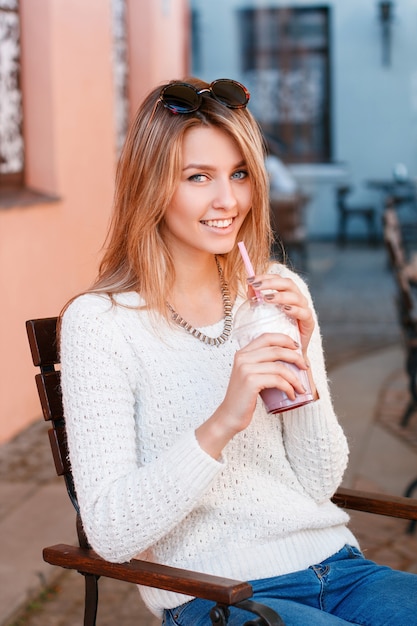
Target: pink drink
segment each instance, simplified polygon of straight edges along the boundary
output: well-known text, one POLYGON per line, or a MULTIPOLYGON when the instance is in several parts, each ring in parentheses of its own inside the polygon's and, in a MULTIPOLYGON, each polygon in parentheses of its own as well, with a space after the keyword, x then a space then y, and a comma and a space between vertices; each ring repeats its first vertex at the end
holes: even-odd
MULTIPOLYGON (((245 301, 238 310, 235 317, 233 334, 237 339, 240 347, 246 346, 249 342, 265 332, 277 332, 287 334, 300 345, 300 338, 297 322, 291 318, 278 306, 264 301, 258 296, 251 300, 245 301)), ((293 370, 306 390, 306 394, 297 394, 295 400, 291 400, 284 392, 276 388, 264 389, 260 394, 269 413, 278 413, 298 407, 313 401, 313 397, 307 372, 299 369, 296 365, 284 362, 285 366, 293 370)))
MULTIPOLYGON (((314 399, 310 391, 304 394, 297 394, 295 400, 291 400, 283 391, 275 388, 261 390, 260 394, 269 414, 274 414, 286 411, 306 404, 312 401, 314 399)), ((310 389, 310 386, 307 375, 304 377, 301 375, 306 373, 304 371, 291 364, 286 363, 287 366, 294 369, 303 383, 305 389, 310 389), (303 378, 307 379, 306 384, 303 380, 303 378)))

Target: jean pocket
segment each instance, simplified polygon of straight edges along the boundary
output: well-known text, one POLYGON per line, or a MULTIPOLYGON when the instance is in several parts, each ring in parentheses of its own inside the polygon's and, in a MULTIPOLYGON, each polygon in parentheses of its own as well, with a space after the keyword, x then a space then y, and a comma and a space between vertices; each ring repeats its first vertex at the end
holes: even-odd
POLYGON ((354 546, 348 545, 346 547, 347 551, 348 549, 349 558, 354 559, 363 559, 365 558, 363 554, 360 550, 360 549, 354 546))
POLYGON ((162 626, 186 626, 193 623, 192 615, 195 601, 193 600, 188 602, 173 609, 165 609, 163 619, 162 626))
POLYGON ((165 609, 163 615, 162 626, 178 626, 178 623, 175 618, 176 618, 176 609, 165 609))

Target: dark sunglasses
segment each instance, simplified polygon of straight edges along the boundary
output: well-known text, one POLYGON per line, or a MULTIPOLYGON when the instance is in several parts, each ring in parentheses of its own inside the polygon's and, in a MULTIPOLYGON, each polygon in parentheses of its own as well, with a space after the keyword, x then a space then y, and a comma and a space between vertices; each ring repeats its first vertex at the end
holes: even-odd
POLYGON ((202 103, 202 98, 203 94, 207 93, 213 98, 228 108, 237 109, 245 108, 250 98, 250 93, 243 85, 236 81, 229 79, 217 79, 210 84, 209 87, 199 90, 191 84, 180 82, 174 82, 167 85, 161 90, 159 99, 167 109, 176 114, 181 114, 192 113, 198 110, 202 103))

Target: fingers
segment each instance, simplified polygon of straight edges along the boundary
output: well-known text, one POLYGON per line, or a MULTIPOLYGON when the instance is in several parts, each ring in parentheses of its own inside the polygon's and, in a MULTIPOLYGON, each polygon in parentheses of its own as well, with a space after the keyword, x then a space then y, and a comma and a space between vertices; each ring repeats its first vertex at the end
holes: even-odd
POLYGON ((255 289, 261 291, 266 302, 281 306, 288 316, 298 321, 299 328, 301 336, 303 350, 305 350, 312 334, 315 324, 313 315, 307 299, 292 279, 284 278, 274 274, 269 274, 265 275, 261 275, 248 279, 249 289, 253 291, 255 289))
POLYGON ((303 295, 290 292, 282 292, 274 291, 263 294, 263 297, 265 301, 281 306, 289 316, 293 317, 302 321, 308 321, 312 316, 307 299, 303 295))
POLYGON ((256 394, 260 393, 263 389, 275 388, 279 389, 285 393, 290 399, 294 400, 297 394, 302 394, 306 393, 306 389, 301 382, 294 366, 287 362, 279 361, 265 363, 262 367, 245 365, 242 369, 243 377, 247 386, 253 389, 256 394))
POLYGON ((265 333, 251 342, 244 348, 238 351, 235 356, 235 366, 247 385, 249 379, 257 393, 264 388, 277 387, 283 390, 293 399, 295 393, 306 393, 297 374, 297 368, 305 371, 309 368, 299 350, 299 345, 288 336, 274 333, 265 333))
POLYGON ((277 333, 265 333, 252 341, 245 347, 235 353, 234 362, 225 397, 222 403, 216 412, 216 419, 221 423, 221 432, 235 433, 245 429, 251 421, 259 393, 264 389, 276 388, 284 392, 291 400, 295 399, 297 394, 304 394, 306 390, 301 382, 297 373, 297 368, 304 370, 308 368, 300 352, 300 346, 288 335, 277 333))
POLYGON ((250 362, 257 362, 261 363, 281 361, 292 363, 301 369, 308 369, 303 357, 299 350, 300 345, 287 334, 270 332, 271 333, 263 333, 237 352, 238 358, 246 359, 250 362))
POLYGON ((272 301, 283 306, 296 306, 301 308, 309 306, 307 300, 294 281, 288 278, 283 278, 273 274, 255 276, 248 279, 248 283, 249 287, 252 291, 256 290, 260 290, 266 300, 272 301))

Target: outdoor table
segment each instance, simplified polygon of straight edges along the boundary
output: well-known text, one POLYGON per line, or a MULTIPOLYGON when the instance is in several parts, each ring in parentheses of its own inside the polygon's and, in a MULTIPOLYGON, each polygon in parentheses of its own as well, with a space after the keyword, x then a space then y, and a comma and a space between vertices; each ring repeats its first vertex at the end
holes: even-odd
POLYGON ((382 203, 384 207, 386 200, 390 196, 393 200, 394 206, 398 208, 399 206, 407 204, 412 205, 416 205, 416 194, 417 190, 416 181, 412 179, 401 181, 394 178, 390 178, 386 179, 370 179, 366 181, 366 186, 371 189, 378 191, 382 194, 382 203))

